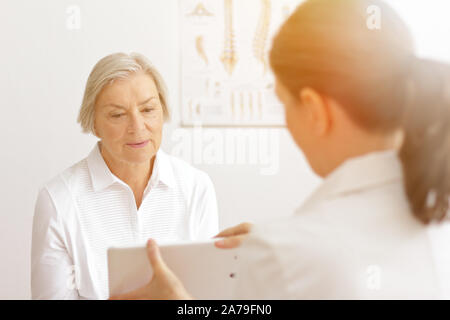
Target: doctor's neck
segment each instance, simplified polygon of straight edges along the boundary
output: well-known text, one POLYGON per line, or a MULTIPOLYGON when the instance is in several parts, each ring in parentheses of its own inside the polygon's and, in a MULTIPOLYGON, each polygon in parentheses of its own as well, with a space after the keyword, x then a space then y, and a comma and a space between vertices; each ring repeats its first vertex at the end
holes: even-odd
POLYGON ((315 152, 311 157, 310 164, 315 173, 324 178, 326 177, 345 162, 350 159, 363 156, 371 153, 392 150, 398 151, 401 146, 403 138, 403 132, 399 130, 393 132, 369 131, 356 125, 347 126, 341 130, 337 130, 321 142, 315 152))

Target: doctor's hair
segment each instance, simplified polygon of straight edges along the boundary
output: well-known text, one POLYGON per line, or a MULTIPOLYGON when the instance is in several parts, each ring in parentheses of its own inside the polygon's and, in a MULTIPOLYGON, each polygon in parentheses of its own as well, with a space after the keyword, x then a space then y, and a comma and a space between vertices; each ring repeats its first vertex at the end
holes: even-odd
POLYGON ((168 120, 170 116, 168 104, 168 99, 167 88, 163 78, 159 72, 145 56, 139 53, 115 53, 104 57, 96 63, 91 72, 87 81, 82 102, 77 121, 81 125, 83 133, 92 133, 96 135, 94 127, 95 105, 98 96, 104 87, 109 84, 118 79, 126 79, 133 74, 142 71, 151 76, 156 86, 163 111, 164 120, 168 120))
POLYGON ((407 26, 393 9, 381 0, 305 0, 281 27, 274 39, 270 53, 270 65, 276 77, 289 91, 295 99, 302 88, 311 87, 323 95, 331 97, 340 103, 353 121, 365 130, 390 134, 403 131, 403 141, 398 154, 402 164, 405 190, 413 215, 425 224, 448 219, 450 195, 450 65, 419 58, 414 53, 414 44, 407 26), (371 28, 369 22, 371 9, 379 8, 380 27, 371 28))

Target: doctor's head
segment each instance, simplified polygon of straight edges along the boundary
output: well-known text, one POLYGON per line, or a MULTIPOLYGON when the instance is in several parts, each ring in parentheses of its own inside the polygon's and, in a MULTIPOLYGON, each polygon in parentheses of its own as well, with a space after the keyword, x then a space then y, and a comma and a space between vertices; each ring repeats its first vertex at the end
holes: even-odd
POLYGON ((407 27, 394 10, 380 0, 308 0, 301 4, 282 26, 274 39, 270 55, 270 63, 276 78, 276 91, 285 108, 286 124, 297 145, 301 148, 311 167, 318 175, 325 177, 347 159, 375 151, 398 149, 404 172, 405 188, 414 214, 424 222, 442 218, 448 210, 450 191, 450 139, 449 135, 450 111, 450 66, 420 59, 415 56, 412 38, 407 27), (432 192, 435 200, 431 205, 426 202, 432 192))
POLYGON ((116 53, 106 56, 95 65, 88 78, 78 120, 82 127, 84 132, 96 135, 101 141, 102 153, 106 153, 109 158, 117 162, 136 164, 152 160, 161 145, 163 123, 169 116, 166 89, 163 79, 159 73, 143 55, 135 53, 130 54, 116 53))

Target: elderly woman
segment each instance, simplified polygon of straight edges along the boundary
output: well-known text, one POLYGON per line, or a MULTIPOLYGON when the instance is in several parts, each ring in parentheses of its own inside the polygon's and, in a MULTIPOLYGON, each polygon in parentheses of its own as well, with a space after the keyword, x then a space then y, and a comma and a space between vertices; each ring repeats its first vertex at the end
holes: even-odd
POLYGON ((164 121, 169 117, 165 85, 160 75, 145 57, 139 54, 116 53, 101 59, 95 66, 88 79, 78 120, 86 134, 91 132, 100 139, 89 155, 48 182, 39 192, 33 223, 31 269, 31 287, 33 299, 103 299, 108 297, 107 249, 112 246, 126 246, 144 243, 149 237, 164 241, 192 240, 212 237, 218 230, 218 209, 213 184, 207 175, 186 163, 163 152, 160 148, 164 121))

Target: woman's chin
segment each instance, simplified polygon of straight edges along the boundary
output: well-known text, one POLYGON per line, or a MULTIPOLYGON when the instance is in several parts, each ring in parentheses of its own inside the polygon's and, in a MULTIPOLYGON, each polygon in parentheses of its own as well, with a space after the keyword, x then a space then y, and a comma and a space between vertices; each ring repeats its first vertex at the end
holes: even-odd
POLYGON ((150 150, 147 148, 140 149, 128 150, 124 156, 126 157, 124 157, 127 162, 136 164, 143 163, 149 161, 154 157, 156 153, 154 149, 150 150))

